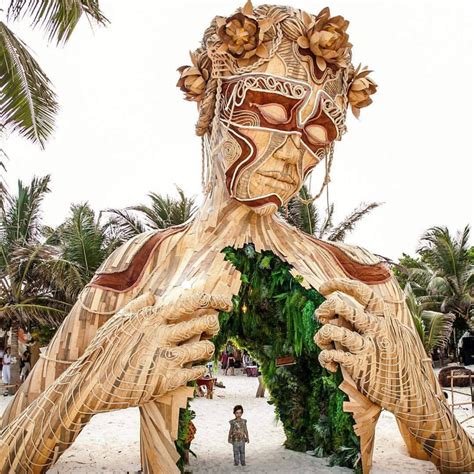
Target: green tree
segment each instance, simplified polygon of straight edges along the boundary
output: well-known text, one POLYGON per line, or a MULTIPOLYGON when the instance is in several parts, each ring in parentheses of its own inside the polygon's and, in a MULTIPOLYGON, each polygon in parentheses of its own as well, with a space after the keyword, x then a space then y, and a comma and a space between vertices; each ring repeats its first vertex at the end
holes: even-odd
POLYGON ((6 21, 0 21, 0 94, 0 132, 7 130, 16 132, 44 148, 45 142, 54 130, 54 122, 58 107, 57 99, 52 87, 51 81, 30 52, 26 44, 16 36, 10 27, 15 21, 29 19, 31 27, 43 29, 46 33, 49 41, 63 44, 67 42, 83 14, 90 20, 103 25, 107 23, 107 19, 102 14, 97 0, 10 0, 4 12, 6 21))
POLYGON ((456 317, 456 328, 465 329, 473 311, 473 302, 474 266, 470 257, 469 239, 470 235, 470 226, 468 225, 454 237, 446 227, 433 227, 427 230, 421 238, 417 252, 420 256, 419 260, 411 263, 408 269, 408 280, 425 309, 437 310, 446 313, 453 313, 456 317))
POLYGON ((326 217, 322 220, 322 213, 314 203, 310 202, 312 197, 306 186, 303 186, 299 193, 299 197, 295 196, 289 201, 288 205, 280 209, 280 215, 292 225, 309 234, 316 236, 317 238, 332 241, 343 241, 348 233, 352 231, 360 221, 372 211, 381 205, 381 203, 373 202, 368 204, 362 203, 341 221, 335 225, 333 220, 334 214, 334 204, 330 204, 326 217))
POLYGON ((148 230, 165 229, 171 226, 182 224, 190 219, 196 211, 195 197, 187 197, 182 189, 177 187, 178 195, 178 199, 168 195, 162 195, 152 192, 147 195, 151 200, 151 205, 142 204, 129 207, 125 209, 109 209, 107 212, 111 213, 110 226, 110 231, 114 233, 118 239, 125 241, 135 236, 148 230))
MULTIPOLYGON (((49 266, 56 257, 55 248, 42 239, 41 207, 44 197, 49 191, 50 176, 41 178, 34 178, 29 185, 25 185, 19 180, 17 194, 12 194, 4 190, 0 207, 0 321, 3 328, 12 328, 11 352, 13 356, 19 357, 18 338, 18 329, 32 323, 53 325, 61 321, 68 304, 57 298, 49 280, 43 278, 42 268, 47 261, 49 266)), ((19 379, 18 364, 13 364, 12 369, 12 383, 18 383, 19 379)))
POLYGON ((84 286, 89 282, 100 265, 121 242, 114 232, 109 222, 105 221, 100 213, 98 217, 87 203, 71 205, 70 213, 63 223, 55 229, 45 228, 43 232, 47 237, 49 242, 55 247, 57 254, 56 259, 45 263, 42 267, 44 278, 50 282, 55 291, 59 292, 64 300, 72 304, 84 286))
POLYGON ((450 313, 446 314, 440 312, 425 310, 416 297, 411 287, 410 283, 407 283, 404 290, 406 303, 411 313, 414 324, 426 351, 428 355, 432 355, 433 351, 437 348, 444 349, 448 343, 452 332, 455 316, 450 313))

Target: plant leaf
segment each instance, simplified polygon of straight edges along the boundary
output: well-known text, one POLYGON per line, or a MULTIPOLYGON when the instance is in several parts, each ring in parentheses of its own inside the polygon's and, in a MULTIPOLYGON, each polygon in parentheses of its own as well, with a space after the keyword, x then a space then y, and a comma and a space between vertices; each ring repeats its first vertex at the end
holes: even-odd
POLYGON ((11 0, 8 10, 8 18, 14 20, 27 16, 31 17, 31 26, 34 28, 39 27, 44 29, 48 34, 49 41, 55 40, 59 43, 68 41, 83 14, 102 26, 109 22, 100 10, 98 0, 11 0))
POLYGON ((50 80, 29 52, 27 47, 4 23, 0 21, 0 89, 2 93, 0 105, 0 112, 1 120, 0 129, 7 129, 17 133, 38 144, 43 148, 47 139, 51 136, 54 129, 55 116, 58 110, 56 96, 52 89, 50 80))

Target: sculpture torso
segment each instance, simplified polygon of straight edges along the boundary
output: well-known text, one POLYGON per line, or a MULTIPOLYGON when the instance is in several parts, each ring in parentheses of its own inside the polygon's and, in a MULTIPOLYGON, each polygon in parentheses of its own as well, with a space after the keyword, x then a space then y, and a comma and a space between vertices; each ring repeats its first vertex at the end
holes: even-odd
POLYGON ((253 243, 257 251, 269 250, 294 267, 294 274, 303 276, 305 284, 317 289, 325 281, 332 278, 343 277, 357 279, 371 285, 387 299, 393 301, 394 309, 402 320, 410 324, 407 313, 402 310, 403 297, 397 285, 393 284, 391 274, 380 260, 360 248, 322 242, 297 230, 275 215, 261 216, 250 211, 244 206, 233 203, 225 205, 221 210, 214 210, 217 203, 215 198, 205 205, 195 218, 189 223, 162 231, 152 231, 135 237, 115 251, 98 270, 95 277, 82 291, 77 302, 59 329, 44 355, 35 366, 3 417, 2 422, 4 427, 43 391, 73 362, 81 356, 100 327, 113 315, 133 299, 147 291, 157 296, 159 304, 165 304, 184 291, 201 291, 230 297, 238 293, 240 285, 240 272, 224 259, 223 249, 228 246, 241 247, 246 243, 253 243))

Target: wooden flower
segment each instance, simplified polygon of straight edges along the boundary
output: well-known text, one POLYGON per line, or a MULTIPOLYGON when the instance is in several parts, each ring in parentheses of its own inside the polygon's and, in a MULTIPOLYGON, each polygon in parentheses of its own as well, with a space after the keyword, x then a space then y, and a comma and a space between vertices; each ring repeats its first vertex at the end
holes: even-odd
POLYGON ((185 93, 186 100, 194 101, 198 102, 202 100, 205 90, 207 81, 209 77, 209 72, 207 69, 199 67, 196 55, 192 54, 191 55, 192 66, 181 66, 178 70, 180 73, 180 77, 176 85, 185 93))
POLYGON ((271 28, 273 23, 269 18, 257 19, 253 14, 253 7, 250 0, 248 0, 245 6, 237 13, 227 18, 219 17, 216 18, 217 32, 222 44, 217 51, 228 53, 237 59, 239 66, 244 66, 250 63, 252 59, 261 58, 267 58, 269 55, 269 45, 271 39, 267 33, 271 28))
POLYGON ((358 118, 360 114, 360 109, 369 105, 373 102, 370 96, 376 92, 377 84, 368 76, 371 71, 366 68, 363 68, 359 65, 357 69, 354 73, 353 79, 349 88, 348 98, 353 114, 358 118))
POLYGON ((350 60, 350 52, 352 45, 349 41, 349 36, 346 31, 350 23, 341 16, 330 17, 330 10, 326 7, 314 18, 306 14, 302 17, 306 27, 306 31, 305 35, 300 36, 297 41, 299 46, 304 49, 310 49, 316 58, 316 63, 319 70, 324 71, 329 63, 342 67, 348 67, 350 60))

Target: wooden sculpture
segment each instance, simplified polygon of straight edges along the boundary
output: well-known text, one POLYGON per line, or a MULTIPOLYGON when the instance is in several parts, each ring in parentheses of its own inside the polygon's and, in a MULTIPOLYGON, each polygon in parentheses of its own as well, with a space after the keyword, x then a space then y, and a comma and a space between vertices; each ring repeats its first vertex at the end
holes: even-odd
POLYGON ((198 135, 203 136, 203 181, 205 202, 194 218, 184 225, 137 236, 112 253, 84 290, 42 357, 16 395, 4 415, 0 443, 3 472, 44 472, 66 450, 93 414, 131 406, 140 406, 142 467, 146 473, 177 473, 175 443, 179 410, 191 394, 185 383, 199 377, 205 369, 190 364, 210 357, 214 348, 207 339, 218 331, 217 312, 228 309, 240 286, 240 273, 223 257, 222 248, 253 243, 257 251, 269 250, 293 266, 294 275, 301 275, 304 285, 318 289, 327 299, 316 312, 324 325, 314 338, 322 350, 319 361, 330 370, 341 367, 345 378, 341 388, 350 396, 345 408, 353 412, 360 441, 365 473, 370 469, 375 424, 382 407, 394 413, 411 455, 433 461, 443 473, 474 471, 473 442, 449 410, 415 330, 400 287, 381 260, 359 247, 320 241, 287 224, 274 212, 296 194, 314 166, 325 159, 327 185, 335 142, 345 131, 345 118, 349 104, 356 115, 369 103, 376 88, 366 69, 353 68, 346 19, 331 16, 327 7, 314 16, 293 8, 265 5, 254 9, 249 2, 229 18, 216 17, 205 32, 201 47, 191 54, 192 65, 180 68, 179 87, 199 106, 198 135))

